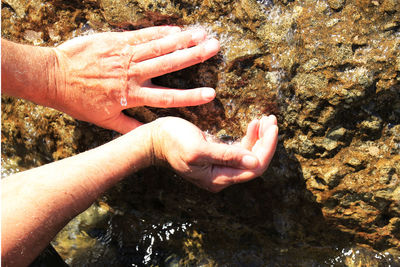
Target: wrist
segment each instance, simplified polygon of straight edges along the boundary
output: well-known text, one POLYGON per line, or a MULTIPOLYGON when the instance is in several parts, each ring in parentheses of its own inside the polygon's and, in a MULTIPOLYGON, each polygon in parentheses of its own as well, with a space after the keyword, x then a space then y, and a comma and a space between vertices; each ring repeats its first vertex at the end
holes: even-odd
POLYGON ((153 165, 157 165, 156 162, 154 148, 154 143, 153 132, 154 134, 156 124, 153 122, 144 124, 117 139, 121 139, 123 146, 125 147, 124 150, 126 150, 126 144, 132 144, 130 151, 128 152, 132 160, 132 164, 130 164, 135 169, 132 171, 137 171, 140 169, 148 167, 153 165), (129 140, 122 140, 127 139, 129 140), (140 160, 137 159, 140 158, 140 160))
MULTIPOLYGON (((163 139, 159 137, 163 135, 161 133, 162 129, 162 125, 165 118, 159 118, 148 124, 151 127, 149 136, 150 138, 150 146, 149 150, 150 162, 151 165, 163 166, 168 165, 168 162, 163 151, 162 141, 163 139)), ((165 135, 164 138, 166 138, 165 135)))
POLYGON ((54 63, 51 48, 33 46, 14 43, 13 42, 2 39, 2 89, 4 93, 13 96, 26 99, 34 102, 38 104, 46 104, 48 101, 47 96, 52 89, 50 86, 51 77, 54 73, 53 69, 54 63))
POLYGON ((48 76, 47 97, 47 101, 48 101, 47 105, 60 110, 60 106, 65 100, 66 76, 65 66, 63 58, 61 53, 55 48, 48 48, 47 64, 48 72, 47 70, 48 76))

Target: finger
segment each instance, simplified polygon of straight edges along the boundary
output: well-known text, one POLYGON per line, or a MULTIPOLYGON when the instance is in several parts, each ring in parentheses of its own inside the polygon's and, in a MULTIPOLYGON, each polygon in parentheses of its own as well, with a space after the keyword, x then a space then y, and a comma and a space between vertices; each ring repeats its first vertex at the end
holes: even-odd
POLYGON ((121 112, 117 117, 108 120, 103 123, 97 124, 105 128, 111 129, 123 134, 127 133, 143 124, 141 123, 135 119, 127 116, 121 112))
POLYGON ((147 60, 136 64, 130 68, 129 73, 130 76, 135 76, 140 82, 144 82, 146 80, 185 68, 204 61, 213 56, 218 52, 219 48, 219 42, 215 39, 210 39, 196 46, 189 48, 181 50, 176 51, 167 55, 147 60))
POLYGON ((260 122, 259 132, 258 134, 259 138, 263 138, 265 133, 271 125, 277 125, 277 120, 275 116, 273 115, 269 115, 271 116, 263 116, 260 122))
POLYGON ((227 166, 214 166, 211 171, 211 179, 210 183, 211 185, 206 188, 209 190, 215 192, 217 192, 233 184, 246 182, 255 178, 261 175, 267 168, 274 154, 276 147, 278 138, 278 127, 274 123, 274 117, 271 117, 270 122, 273 124, 263 133, 264 137, 258 140, 254 146, 255 148, 255 153, 258 157, 260 161, 259 168, 255 169, 244 169, 234 168, 227 166))
POLYGON ((221 166, 222 167, 217 167, 213 169, 212 176, 212 187, 221 187, 223 188, 237 183, 241 183, 249 181, 257 177, 258 176, 256 172, 254 171, 238 169, 233 168, 229 167, 221 166))
POLYGON ((145 105, 155 107, 175 107, 192 106, 199 105, 207 103, 211 101, 215 98, 215 93, 214 89, 206 87, 204 88, 189 89, 185 90, 179 89, 172 89, 164 87, 157 87, 153 88, 147 87, 142 87, 135 97, 136 101, 129 101, 135 103, 139 102, 141 105, 145 105))
POLYGON ((248 150, 241 147, 231 145, 214 143, 208 143, 200 150, 204 152, 203 153, 201 160, 205 161, 208 164, 214 164, 220 166, 227 166, 236 168, 247 169, 254 169, 259 166, 259 162, 255 154, 252 153, 248 150))
POLYGON ((260 168, 265 170, 268 166, 275 152, 276 147, 278 139, 278 127, 275 125, 271 125, 264 133, 264 134, 263 138, 257 141, 253 148, 253 151, 257 156, 260 162, 260 168))
POLYGON ((203 41, 206 37, 206 33, 204 29, 194 30, 186 31, 168 35, 162 38, 145 43, 139 45, 134 47, 134 54, 132 58, 132 62, 139 62, 167 54, 177 50, 182 49, 193 46, 203 41))
POLYGON ((198 186, 212 192, 218 192, 227 187, 236 183, 240 183, 248 181, 256 177, 255 173, 251 171, 236 169, 229 167, 222 166, 218 166, 211 169, 210 173, 206 182, 204 180, 201 182, 191 181, 198 186))
POLYGON ((165 36, 176 33, 181 31, 181 28, 177 26, 157 26, 155 27, 151 27, 138 30, 121 32, 115 32, 111 33, 116 40, 122 41, 130 45, 135 45, 140 44, 165 37, 165 36))
POLYGON ((248 125, 246 134, 243 138, 241 142, 241 145, 245 148, 249 150, 251 150, 258 138, 258 134, 260 126, 260 122, 258 119, 254 119, 248 125))
POLYGON ((242 169, 234 168, 226 166, 217 166, 212 169, 211 178, 212 176, 212 184, 218 186, 224 186, 221 188, 237 183, 241 183, 246 182, 259 176, 265 171, 273 157, 276 148, 278 132, 278 129, 276 125, 271 125, 265 134, 265 138, 258 141, 256 141, 261 143, 261 148, 254 152, 257 154, 261 164, 259 168, 255 170, 249 169, 242 169))

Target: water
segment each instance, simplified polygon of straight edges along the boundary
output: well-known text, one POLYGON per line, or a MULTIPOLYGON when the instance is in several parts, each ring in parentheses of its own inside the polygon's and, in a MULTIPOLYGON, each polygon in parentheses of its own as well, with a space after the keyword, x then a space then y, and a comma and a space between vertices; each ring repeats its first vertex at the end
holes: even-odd
POLYGON ((121 96, 120 101, 120 103, 122 107, 126 107, 127 105, 127 100, 125 96, 121 96))

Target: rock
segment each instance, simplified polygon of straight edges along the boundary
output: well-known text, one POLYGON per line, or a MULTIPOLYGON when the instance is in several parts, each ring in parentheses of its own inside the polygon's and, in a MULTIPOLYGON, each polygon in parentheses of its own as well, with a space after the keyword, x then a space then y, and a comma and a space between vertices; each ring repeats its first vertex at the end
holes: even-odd
MULTIPOLYGON (((96 239, 104 241, 105 247, 94 245, 93 254, 77 261, 76 265, 159 265, 165 263, 184 265, 218 264, 227 265, 346 265, 352 266, 399 265, 400 197, 400 71, 398 23, 398 0, 370 1, 349 0, 345 1, 263 1, 251 0, 229 1, 199 1, 102 0, 98 1, 84 1, 72 7, 61 1, 45 2, 18 10, 13 1, 2 6, 2 36, 15 41, 53 45, 90 30, 97 31, 135 29, 153 25, 175 24, 187 27, 205 27, 209 34, 221 40, 221 51, 216 57, 191 68, 153 79, 158 85, 182 88, 206 86, 216 87, 217 99, 211 103, 197 107, 166 109, 143 107, 126 110, 128 114, 144 122, 168 115, 179 116, 191 121, 209 134, 228 142, 240 139, 251 119, 272 113, 277 115, 280 131, 277 150, 268 170, 260 179, 232 187, 218 194, 210 194, 187 183, 167 169, 151 168, 132 175, 108 192, 105 201, 115 213, 94 231, 88 230, 96 239)), ((7 175, 79 153, 112 139, 116 134, 75 120, 52 110, 10 98, 2 98, 2 176, 7 175)), ((61 248, 66 252, 65 257, 77 250, 66 242, 61 248)), ((86 253, 89 249, 83 243, 80 249, 86 253)))
POLYGON ((339 128, 331 130, 327 135, 326 138, 333 140, 339 140, 343 139, 346 133, 346 129, 342 127, 339 127, 339 128))
POLYGON ((43 44, 43 34, 42 32, 38 32, 30 30, 26 30, 28 31, 25 31, 24 36, 25 40, 26 40, 31 43, 35 45, 39 45, 43 44))
POLYGON ((365 167, 365 160, 363 159, 363 155, 359 153, 356 154, 356 155, 349 158, 347 160, 345 163, 350 166, 357 170, 359 170, 365 167))
POLYGON ((340 182, 341 178, 343 178, 344 174, 343 170, 340 169, 336 167, 332 167, 334 168, 328 168, 330 169, 326 172, 322 174, 322 178, 325 182, 328 185, 332 188, 336 187, 340 182))
POLYGON ((328 0, 328 4, 332 9, 337 10, 341 10, 344 6, 346 2, 345 0, 328 0))
POLYGON ((142 27, 155 26, 155 25, 175 23, 182 14, 175 9, 172 4, 166 1, 160 1, 156 0, 148 1, 137 1, 125 0, 121 1, 109 0, 101 0, 99 3, 105 18, 108 22, 115 25, 124 26, 132 25, 142 27), (157 12, 152 12, 153 7, 157 6, 157 12))
POLYGON ((382 126, 382 121, 379 117, 373 116, 365 120, 360 123, 360 130, 364 131, 370 135, 376 134, 380 133, 382 126))
POLYGON ((368 152, 371 156, 376 156, 374 157, 378 156, 380 151, 378 147, 374 146, 370 146, 372 147, 369 147, 368 152))
POLYGON ((18 17, 23 18, 26 14, 27 9, 30 1, 28 0, 5 0, 4 3, 5 3, 12 7, 13 11, 14 10, 18 17))
POLYGON ((324 138, 322 142, 322 147, 329 151, 331 151, 335 149, 339 146, 340 143, 336 141, 329 138, 324 138))
POLYGON ((315 70, 318 65, 318 59, 314 58, 311 59, 304 64, 303 67, 306 72, 309 72, 315 70))
POLYGON ((393 21, 395 22, 390 22, 384 25, 383 28, 386 31, 393 31, 391 30, 396 31, 400 26, 400 21, 393 21))
POLYGON ((399 7, 400 3, 398 0, 384 0, 382 5, 385 11, 391 13, 397 12, 399 11, 399 7))
POLYGON ((260 45, 257 41, 249 39, 241 38, 238 36, 232 36, 226 41, 230 43, 226 45, 226 49, 224 53, 224 59, 226 62, 228 68, 233 68, 235 64, 241 61, 254 57, 254 55, 260 54, 261 52, 259 48, 260 45))

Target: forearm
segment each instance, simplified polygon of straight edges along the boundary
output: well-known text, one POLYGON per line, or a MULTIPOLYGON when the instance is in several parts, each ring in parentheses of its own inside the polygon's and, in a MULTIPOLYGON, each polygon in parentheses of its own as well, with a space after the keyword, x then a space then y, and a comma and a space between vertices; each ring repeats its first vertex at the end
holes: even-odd
POLYGON ((38 47, 14 43, 3 39, 1 41, 1 58, 2 92, 8 95, 26 99, 41 105, 47 105, 53 101, 56 96, 57 80, 55 76, 55 72, 58 67, 57 58, 53 49, 45 47, 38 47))
POLYGON ((29 264, 47 245, 67 222, 90 206, 103 192, 123 178, 127 174, 140 169, 149 165, 151 160, 150 151, 151 140, 147 129, 148 125, 144 125, 125 135, 105 145, 78 155, 34 169, 5 178, 2 182, 2 263, 6 266, 23 266, 29 264), (20 257, 23 252, 24 257, 20 257))

